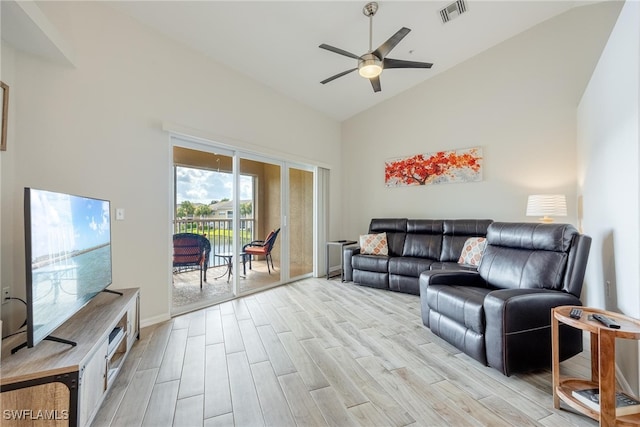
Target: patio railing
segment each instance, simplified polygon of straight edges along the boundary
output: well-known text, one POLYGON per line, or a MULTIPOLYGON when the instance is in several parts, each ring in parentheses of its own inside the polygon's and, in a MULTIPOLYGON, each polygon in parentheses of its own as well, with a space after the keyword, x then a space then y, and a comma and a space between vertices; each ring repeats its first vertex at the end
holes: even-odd
MULTIPOLYGON (((232 244, 233 232, 231 219, 180 219, 174 221, 174 233, 194 233, 203 235, 211 242, 211 254, 209 260, 209 267, 221 266, 225 264, 224 258, 213 256, 217 253, 233 252, 232 244)), ((254 240, 254 231, 255 219, 240 219, 240 236, 241 246, 254 240)))

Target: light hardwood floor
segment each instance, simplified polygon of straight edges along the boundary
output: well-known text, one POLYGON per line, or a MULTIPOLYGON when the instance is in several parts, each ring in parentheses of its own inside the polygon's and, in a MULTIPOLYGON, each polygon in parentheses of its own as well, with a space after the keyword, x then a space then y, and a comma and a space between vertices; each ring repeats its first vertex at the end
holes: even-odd
MULTIPOLYGON (((177 314, 186 313, 202 307, 226 301, 233 298, 232 283, 227 282, 227 270, 225 266, 209 267, 207 274, 208 281, 204 282, 201 289, 199 285, 199 270, 175 272, 172 277, 173 284, 172 289, 172 313, 177 314)), ((265 260, 253 260, 251 269, 246 265, 246 272, 240 275, 239 287, 241 293, 249 293, 257 290, 264 289, 277 285, 281 281, 280 266, 276 263, 270 274, 265 260)), ((289 277, 300 277, 310 273, 312 269, 311 265, 291 264, 289 268, 289 277)))
MULTIPOLYGON (((507 377, 471 359, 431 333, 421 322, 419 297, 342 283, 338 280, 307 279, 177 317, 168 322, 144 329, 94 422, 93 426, 295 426, 597 426, 596 422, 566 410, 554 410, 552 400, 550 371, 507 377)), ((562 363, 563 373, 580 377, 589 375, 589 359, 580 355, 562 363)))

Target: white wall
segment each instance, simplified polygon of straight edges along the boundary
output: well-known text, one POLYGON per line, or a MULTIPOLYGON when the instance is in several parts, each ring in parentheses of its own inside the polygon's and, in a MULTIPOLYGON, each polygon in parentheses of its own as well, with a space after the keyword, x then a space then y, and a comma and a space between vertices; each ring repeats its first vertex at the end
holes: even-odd
MULTIPOLYGON (((640 319, 640 269, 638 261, 640 254, 640 222, 639 199, 640 191, 639 162, 640 126, 639 122, 640 82, 640 3, 632 1, 626 3, 578 107, 578 192, 583 200, 583 228, 593 239, 583 295, 585 304, 620 312, 640 319)), ((638 393, 638 351, 636 342, 619 340, 618 365, 634 390, 638 393)))
MULTIPOLYGON (((15 85, 16 78, 15 67, 15 51, 3 42, 0 45, 1 56, 0 61, 0 80, 9 86, 9 102, 7 136, 7 151, 0 152, 0 196, 0 206, 4 207, 7 202, 4 196, 5 192, 10 190, 10 182, 4 179, 4 174, 11 174, 15 171, 14 154, 13 149, 15 141, 16 108, 17 92, 15 85)), ((5 256, 12 253, 13 249, 11 243, 0 238, 0 260, 4 260, 0 264, 0 289, 11 286, 12 281, 7 280, 3 272, 3 267, 5 256)), ((0 305, 0 314, 3 319, 12 316, 24 315, 25 311, 24 306, 16 300, 12 300, 11 302, 0 305)), ((4 211, 4 209, 0 209, 0 236, 12 230, 12 223, 13 215, 4 211)))
MULTIPOLYGON (((621 4, 603 4, 578 8, 539 25, 343 123, 343 157, 345 184, 343 195, 346 238, 353 238, 366 231, 371 217, 448 218, 487 218, 506 221, 536 221, 525 216, 527 195, 542 192, 567 194, 569 215, 561 221, 577 224, 575 126, 576 106, 618 13, 621 4), (481 145, 484 156, 484 178, 483 182, 394 188, 384 187, 384 162, 391 158, 481 145)), ((380 76, 383 87, 385 73, 421 72, 426 71, 388 70, 380 76)))
MULTIPOLYGON (((224 139, 272 153, 284 153, 289 157, 327 165, 332 168, 331 208, 335 216, 340 210, 340 124, 152 31, 105 5, 94 2, 40 2, 42 10, 74 48, 76 68, 66 68, 27 54, 15 53, 16 137, 6 155, 2 153, 2 284, 11 283, 15 292, 24 294, 24 243, 22 217, 22 187, 28 186, 111 199, 113 207, 126 208, 126 220, 112 223, 114 287, 141 287, 141 312, 143 323, 167 318, 169 314, 170 258, 170 231, 171 181, 169 137, 160 127, 166 121, 207 134, 222 135, 224 139)), ((337 234, 339 224, 332 225, 331 234, 337 234)), ((18 326, 22 319, 13 319, 13 328, 18 326)))

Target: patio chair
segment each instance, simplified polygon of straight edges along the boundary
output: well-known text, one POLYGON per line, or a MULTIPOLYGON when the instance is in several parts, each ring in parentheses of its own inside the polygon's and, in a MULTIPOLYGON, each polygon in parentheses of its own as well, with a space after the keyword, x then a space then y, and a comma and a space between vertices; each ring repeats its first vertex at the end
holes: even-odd
POLYGON ((173 265, 174 269, 178 269, 182 267, 198 267, 200 271, 200 288, 202 288, 203 278, 206 283, 207 280, 206 275, 210 257, 211 247, 209 240, 205 237, 201 235, 192 233, 179 233, 173 235, 173 265))
POLYGON ((255 240, 243 246, 242 252, 248 256, 243 256, 243 264, 246 263, 246 258, 249 258, 249 269, 252 269, 251 259, 253 255, 261 255, 265 256, 269 274, 271 273, 271 269, 275 269, 271 252, 281 228, 276 229, 278 230, 272 230, 264 240, 255 240), (269 265, 269 259, 271 262, 271 268, 269 265))

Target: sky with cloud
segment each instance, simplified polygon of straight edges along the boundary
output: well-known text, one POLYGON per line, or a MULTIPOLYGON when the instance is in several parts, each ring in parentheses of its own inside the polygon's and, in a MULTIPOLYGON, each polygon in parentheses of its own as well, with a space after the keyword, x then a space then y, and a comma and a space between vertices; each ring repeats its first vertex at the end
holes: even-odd
POLYGON ((55 253, 68 253, 104 245, 110 241, 109 202, 90 198, 40 190, 30 189, 30 204, 31 242, 32 260, 43 255, 55 253))
MULTIPOLYGON (((194 168, 178 167, 176 170, 176 190, 177 204, 187 201, 194 203, 208 204, 214 201, 219 201, 223 199, 232 199, 233 183, 233 177, 231 173, 219 172, 194 168)), ((240 190, 241 200, 245 200, 252 199, 252 176, 241 175, 240 180, 240 190)))

